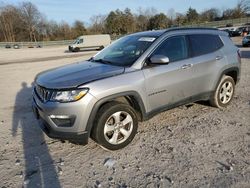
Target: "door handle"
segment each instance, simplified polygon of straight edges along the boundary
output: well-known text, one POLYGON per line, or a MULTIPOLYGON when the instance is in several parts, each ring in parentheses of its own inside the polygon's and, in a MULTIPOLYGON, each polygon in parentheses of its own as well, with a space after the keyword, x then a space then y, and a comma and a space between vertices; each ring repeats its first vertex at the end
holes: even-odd
POLYGON ((216 60, 219 60, 223 58, 222 56, 216 56, 216 60))
POLYGON ((180 68, 185 69, 187 69, 192 67, 194 65, 192 64, 185 64, 180 68))

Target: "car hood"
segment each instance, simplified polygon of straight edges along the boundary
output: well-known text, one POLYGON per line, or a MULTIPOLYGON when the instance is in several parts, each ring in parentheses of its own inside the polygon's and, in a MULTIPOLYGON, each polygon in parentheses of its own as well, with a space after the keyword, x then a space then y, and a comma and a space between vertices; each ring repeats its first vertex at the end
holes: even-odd
POLYGON ((109 77, 117 75, 124 73, 125 69, 124 67, 115 66, 106 64, 96 63, 88 61, 84 61, 82 62, 81 62, 53 69, 43 72, 37 75, 35 80, 36 84, 49 89, 58 89, 75 88, 81 85, 92 81, 109 77))

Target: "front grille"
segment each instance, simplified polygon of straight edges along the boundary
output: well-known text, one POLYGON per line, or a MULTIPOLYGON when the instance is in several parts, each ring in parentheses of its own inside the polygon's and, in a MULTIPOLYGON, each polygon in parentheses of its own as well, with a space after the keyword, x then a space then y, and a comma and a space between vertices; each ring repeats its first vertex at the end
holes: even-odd
POLYGON ((38 85, 36 85, 35 90, 39 98, 44 102, 46 102, 50 99, 51 95, 52 92, 49 90, 45 88, 38 85))

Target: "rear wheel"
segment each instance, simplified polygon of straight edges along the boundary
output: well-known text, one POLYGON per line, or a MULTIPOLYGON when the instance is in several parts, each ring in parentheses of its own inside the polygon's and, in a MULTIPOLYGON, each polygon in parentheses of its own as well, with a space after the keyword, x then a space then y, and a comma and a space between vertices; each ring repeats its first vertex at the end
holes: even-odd
POLYGON ((221 80, 216 89, 213 95, 210 100, 210 104, 215 107, 222 108, 227 106, 231 101, 233 97, 235 89, 235 83, 232 77, 224 75, 221 80))
POLYGON ((126 104, 121 103, 117 102, 110 102, 102 107, 97 114, 97 118, 95 122, 95 126, 92 131, 91 136, 96 142, 105 148, 112 150, 117 150, 122 148, 128 145, 133 139, 137 131, 138 126, 138 122, 137 118, 136 113, 132 107, 126 104))

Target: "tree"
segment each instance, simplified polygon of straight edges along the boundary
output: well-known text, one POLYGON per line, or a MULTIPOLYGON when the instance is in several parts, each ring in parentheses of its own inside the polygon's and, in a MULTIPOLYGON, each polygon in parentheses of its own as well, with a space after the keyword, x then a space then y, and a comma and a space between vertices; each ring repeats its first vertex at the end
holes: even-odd
POLYGON ((231 9, 227 9, 223 11, 222 19, 230 19, 239 18, 247 16, 250 12, 250 0, 241 0, 237 3, 236 7, 231 9))
POLYGON ((27 29, 29 35, 30 41, 36 41, 37 28, 41 18, 41 14, 35 5, 30 2, 23 2, 20 6, 20 15, 24 24, 24 26, 23 27, 27 29))
POLYGON ((73 28, 72 29, 74 38, 75 38, 84 34, 86 34, 86 30, 87 31, 85 27, 83 22, 78 20, 76 20, 73 25, 73 28))
POLYGON ((174 9, 172 8, 170 8, 167 13, 168 19, 169 17, 172 22, 175 18, 176 20, 176 13, 174 9))
POLYGON ((140 15, 135 18, 136 20, 136 30, 139 31, 143 31, 147 30, 148 21, 149 19, 144 15, 140 15))
POLYGON ((0 20, 1 30, 3 34, 4 38, 5 41, 9 41, 14 42, 15 40, 15 38, 13 26, 14 20, 13 13, 17 12, 14 9, 16 8, 12 6, 5 6, 7 7, 2 7, 1 10, 0 20))
POLYGON ((105 27, 107 32, 110 34, 119 34, 119 25, 120 24, 116 23, 118 18, 116 17, 118 17, 116 13, 113 11, 111 11, 108 15, 106 21, 105 27))
POLYGON ((107 17, 105 26, 106 30, 109 34, 112 34, 119 35, 128 33, 136 31, 135 30, 135 23, 136 25, 135 19, 133 14, 132 14, 130 9, 127 8, 123 11, 122 11, 118 9, 114 12, 115 11, 111 11, 107 17))
POLYGON ((188 24, 189 23, 194 23, 198 22, 199 16, 199 15, 196 10, 197 9, 194 9, 190 7, 187 12, 186 16, 188 24))
POLYGON ((135 17, 136 31, 143 31, 147 30, 148 24, 150 18, 157 14, 157 10, 155 8, 151 7, 152 8, 142 9, 141 6, 138 10, 138 14, 133 17, 135 17))
POLYGON ((96 33, 94 34, 101 33, 105 33, 105 21, 107 17, 106 15, 95 15, 90 18, 91 22, 91 25, 89 29, 91 33, 96 33))
POLYGON ((214 21, 220 17, 220 11, 218 9, 214 8, 210 8, 210 9, 203 11, 200 15, 201 22, 202 21, 204 22, 209 21, 214 21))
POLYGON ((130 33, 135 31, 135 20, 133 14, 132 14, 130 9, 128 8, 127 7, 121 15, 121 20, 120 20, 122 23, 121 34, 123 34, 130 33))
POLYGON ((233 10, 233 12, 232 17, 235 18, 245 17, 250 10, 250 0, 241 0, 237 3, 236 7, 233 10))
POLYGON ((159 29, 164 29, 170 26, 170 21, 164 13, 159 13, 161 14, 158 14, 154 16, 149 19, 148 28, 149 29, 151 30, 156 29, 154 30, 159 29))
POLYGON ((176 13, 176 17, 175 22, 176 25, 180 26, 184 25, 187 21, 186 16, 180 13, 176 13))

